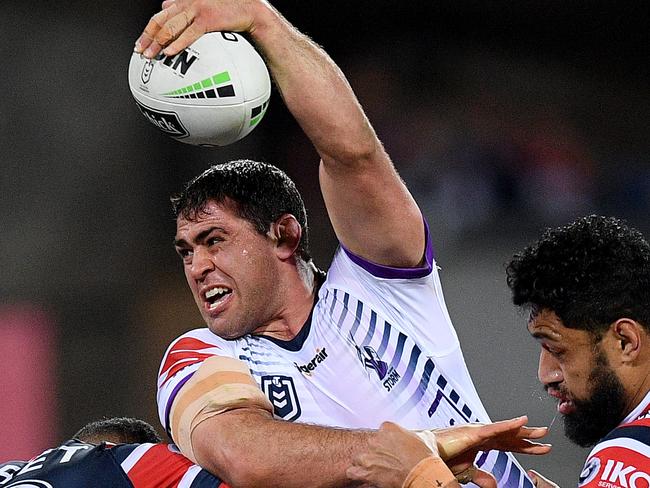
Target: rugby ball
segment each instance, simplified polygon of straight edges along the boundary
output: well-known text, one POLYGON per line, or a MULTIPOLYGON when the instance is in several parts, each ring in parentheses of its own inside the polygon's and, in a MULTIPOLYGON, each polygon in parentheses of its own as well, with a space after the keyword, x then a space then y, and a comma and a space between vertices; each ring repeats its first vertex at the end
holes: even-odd
POLYGON ((174 56, 165 56, 161 53, 153 60, 136 53, 132 53, 128 74, 130 90, 140 111, 149 122, 163 132, 184 143, 206 146, 223 146, 234 142, 246 136, 257 126, 267 110, 271 88, 270 76, 262 58, 248 41, 239 34, 228 32, 214 32, 205 34, 189 47, 174 56))

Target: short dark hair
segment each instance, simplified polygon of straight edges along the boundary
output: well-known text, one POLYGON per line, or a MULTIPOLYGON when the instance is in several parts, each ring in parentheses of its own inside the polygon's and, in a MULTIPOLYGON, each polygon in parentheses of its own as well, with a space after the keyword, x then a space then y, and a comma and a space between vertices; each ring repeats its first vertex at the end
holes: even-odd
POLYGON ((544 308, 555 313, 566 327, 590 331, 598 339, 610 324, 623 317, 633 319, 649 330, 650 322, 650 246, 639 231, 629 227, 622 221, 615 218, 592 215, 581 218, 566 226, 545 231, 539 241, 529 246, 514 257, 507 267, 507 282, 512 292, 514 305, 530 307, 532 317, 544 308))
POLYGON ((142 420, 124 417, 115 417, 96 421, 89 423, 80 429, 73 437, 81 441, 91 443, 99 443, 106 441, 117 443, 157 443, 161 442, 161 438, 153 426, 142 420))
POLYGON ((284 214, 292 214, 302 227, 302 234, 297 253, 304 260, 308 262, 311 258, 309 250, 307 219, 304 203, 294 183, 282 170, 270 164, 249 160, 236 160, 214 165, 187 183, 181 193, 174 195, 171 199, 174 216, 193 220, 204 209, 209 200, 221 203, 232 201, 239 216, 251 222, 257 231, 263 235, 270 229, 270 225, 284 214))

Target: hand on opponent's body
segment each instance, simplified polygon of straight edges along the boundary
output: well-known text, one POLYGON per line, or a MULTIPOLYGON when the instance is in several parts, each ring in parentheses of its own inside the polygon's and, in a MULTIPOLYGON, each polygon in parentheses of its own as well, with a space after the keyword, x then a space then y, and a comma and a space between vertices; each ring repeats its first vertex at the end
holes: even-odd
POLYGON ((354 457, 353 464, 346 473, 352 479, 369 483, 380 488, 425 487, 437 488, 472 482, 484 488, 496 488, 496 481, 491 474, 476 467, 473 462, 478 451, 492 449, 530 454, 546 454, 550 449, 549 445, 535 442, 547 433, 547 428, 533 428, 525 426, 527 416, 489 424, 473 424, 416 432, 409 431, 391 422, 384 423, 375 437, 369 440, 368 449, 354 457))

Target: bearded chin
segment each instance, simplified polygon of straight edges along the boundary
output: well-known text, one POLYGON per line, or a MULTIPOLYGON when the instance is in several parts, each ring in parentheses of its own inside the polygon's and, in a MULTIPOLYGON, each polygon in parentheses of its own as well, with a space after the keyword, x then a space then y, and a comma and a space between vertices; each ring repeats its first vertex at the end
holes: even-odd
POLYGON ((565 435, 573 442, 582 447, 589 447, 594 445, 618 425, 624 418, 626 405, 623 385, 615 373, 609 366, 605 357, 600 355, 596 358, 596 366, 590 375, 589 381, 592 386, 592 393, 590 398, 586 400, 574 399, 575 409, 573 413, 564 416, 564 425, 565 435))

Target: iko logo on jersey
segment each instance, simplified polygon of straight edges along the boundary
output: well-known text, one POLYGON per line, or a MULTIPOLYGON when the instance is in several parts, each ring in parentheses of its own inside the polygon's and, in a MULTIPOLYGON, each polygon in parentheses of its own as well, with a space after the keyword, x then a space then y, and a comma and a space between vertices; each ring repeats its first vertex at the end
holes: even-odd
POLYGON ((328 356, 325 348, 316 348, 316 355, 308 363, 304 365, 300 365, 294 362, 294 364, 298 370, 302 373, 306 375, 311 376, 313 371, 318 367, 318 365, 325 361, 328 356))
POLYGON ((296 420, 301 414, 301 410, 293 378, 287 376, 277 375, 271 375, 261 377, 261 387, 265 394, 269 399, 273 406, 275 415, 289 421, 296 420))
POLYGON ((367 370, 374 370, 378 376, 380 380, 383 380, 383 387, 389 392, 399 381, 401 377, 399 373, 392 367, 389 368, 388 364, 382 360, 374 349, 370 346, 365 345, 361 348, 357 346, 357 351, 359 359, 367 370))
MULTIPOLYGON (((599 478, 598 486, 604 488, 647 488, 650 484, 650 474, 641 470, 636 466, 615 460, 609 459, 606 463, 599 478)), ((580 476, 579 486, 585 486, 591 481, 595 479, 602 465, 602 461, 597 458, 592 458, 586 465, 580 476)))

